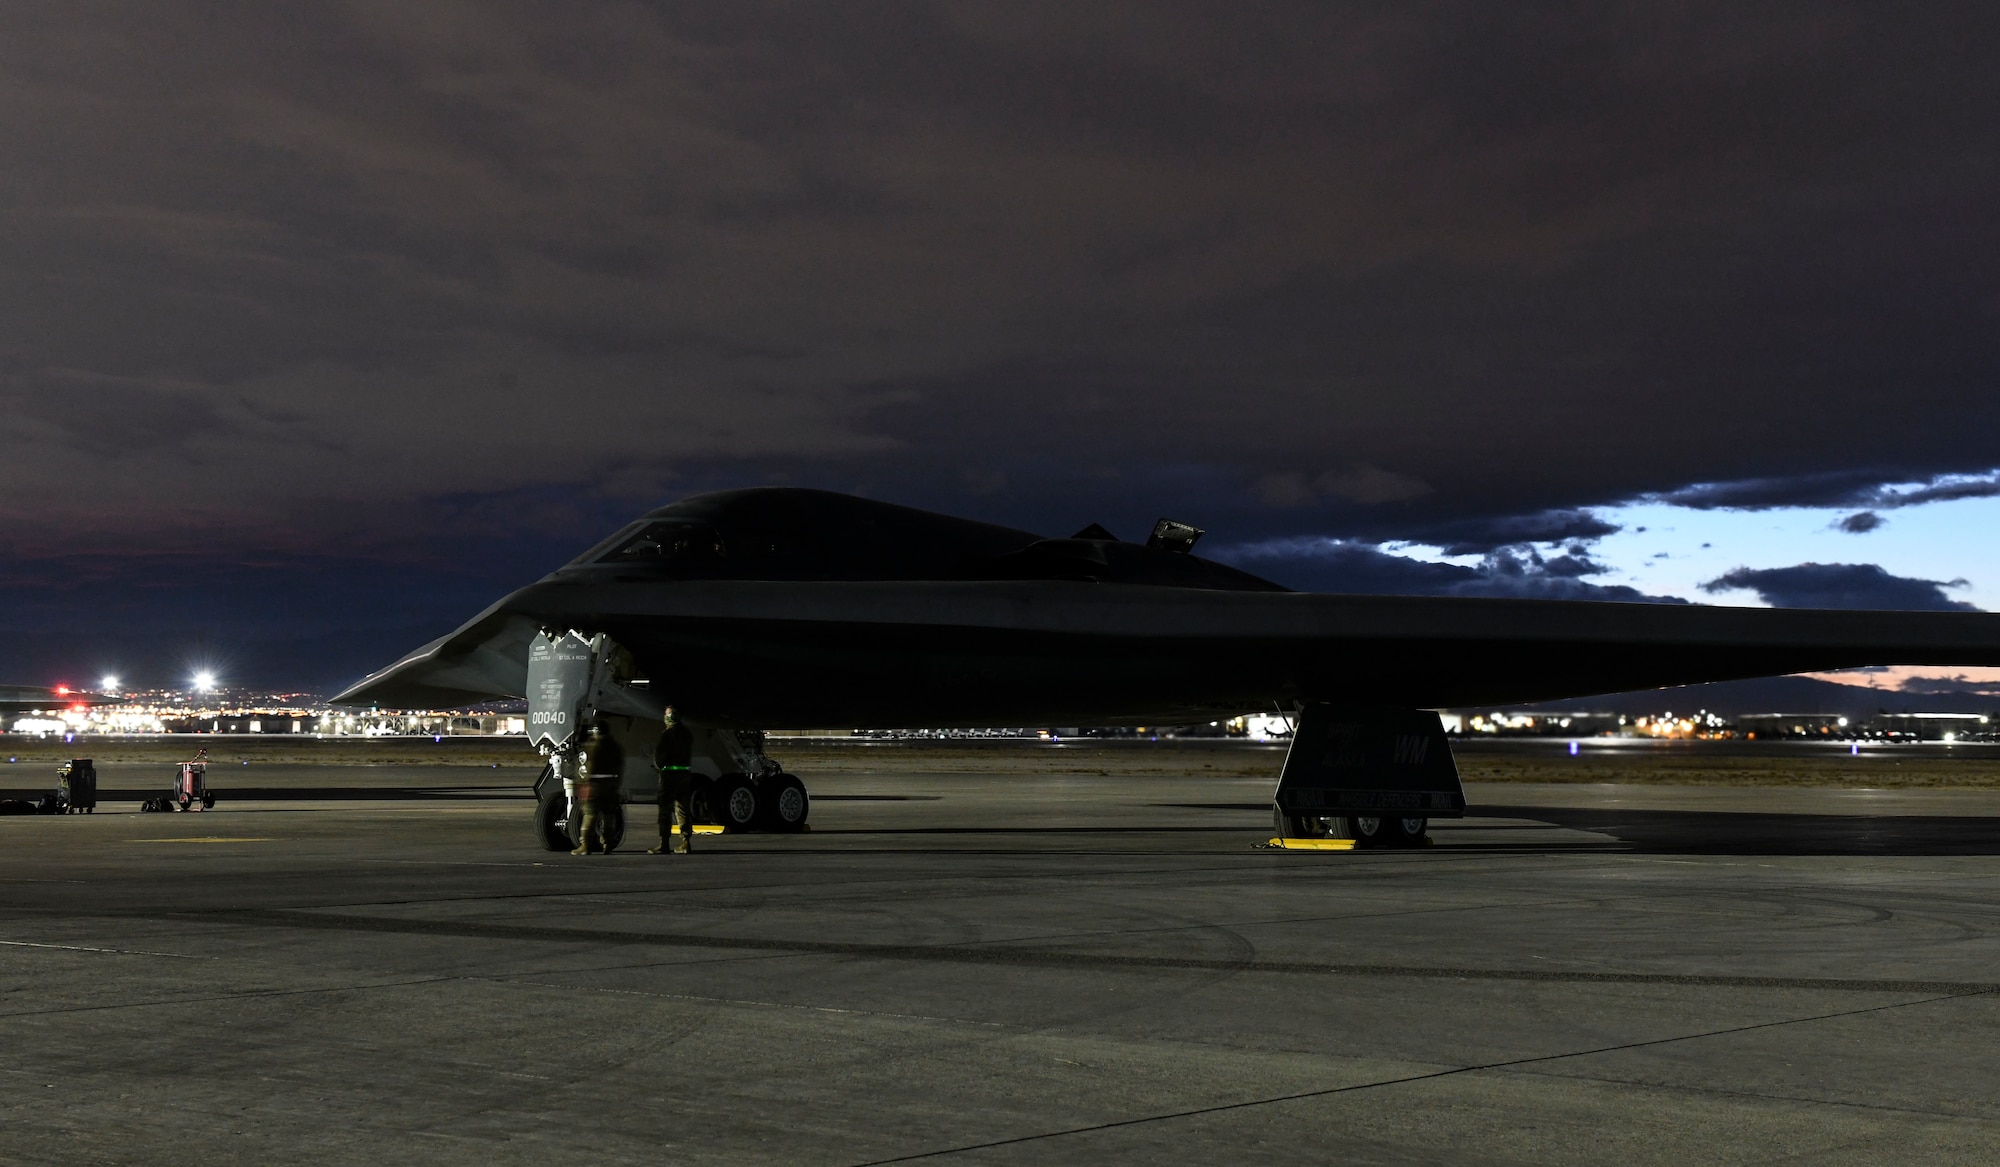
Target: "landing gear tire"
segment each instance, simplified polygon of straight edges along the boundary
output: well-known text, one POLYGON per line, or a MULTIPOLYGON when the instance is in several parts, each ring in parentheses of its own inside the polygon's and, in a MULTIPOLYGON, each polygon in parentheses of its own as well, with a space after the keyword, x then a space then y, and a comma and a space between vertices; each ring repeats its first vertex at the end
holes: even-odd
POLYGON ((1427 833, 1428 822, 1426 818, 1395 818, 1384 820, 1384 831, 1388 838, 1389 845, 1397 847, 1423 847, 1428 842, 1427 833))
POLYGON ((1318 815, 1288 813, 1280 806, 1274 804, 1273 813, 1274 830, 1279 838, 1292 838, 1299 839, 1344 837, 1337 834, 1342 820, 1318 815))
POLYGON ((1348 820, 1357 849, 1386 847, 1392 844, 1391 820, 1372 816, 1355 816, 1348 820))
MULTIPOLYGON (((605 853, 614 852, 622 842, 625 830, 625 816, 622 804, 613 803, 600 817, 598 830, 605 853)), ((564 827, 562 851, 572 850, 580 844, 582 813, 568 815, 564 827)), ((553 801, 562 802, 563 798, 559 793, 553 801)))
POLYGON ((567 800, 562 792, 561 785, 557 783, 554 794, 538 799, 534 816, 536 836, 543 849, 554 852, 571 850, 575 845, 570 838, 567 820, 567 800))
POLYGON ((738 832, 750 830, 758 823, 761 798, 756 785, 743 775, 733 774, 722 777, 711 787, 714 812, 726 832, 738 832))
POLYGON ((765 781, 761 803, 767 829, 778 832, 795 832, 805 828, 810 806, 809 796, 803 783, 794 775, 782 773, 765 781))

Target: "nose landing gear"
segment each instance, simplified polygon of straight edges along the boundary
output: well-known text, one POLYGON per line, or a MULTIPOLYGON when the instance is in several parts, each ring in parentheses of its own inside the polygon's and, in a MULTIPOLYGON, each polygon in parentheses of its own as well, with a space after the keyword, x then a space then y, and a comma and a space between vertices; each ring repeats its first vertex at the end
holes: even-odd
MULTIPOLYGON (((550 851, 570 851, 577 845, 577 815, 572 813, 582 761, 580 728, 601 720, 618 743, 625 761, 618 812, 607 820, 604 833, 608 848, 615 849, 631 805, 653 803, 659 796, 660 773, 654 766, 663 700, 638 670, 632 656, 604 635, 544 631, 531 646, 528 675, 530 739, 548 760, 535 784, 534 832, 538 845, 550 851)), ((758 830, 787 832, 805 829, 811 802, 804 784, 764 752, 764 734, 682 723, 692 736, 687 763, 693 778, 691 809, 695 822, 731 832, 758 830)))
MULTIPOLYGON (((536 798, 534 817, 535 838, 543 849, 554 852, 569 852, 579 845, 582 815, 572 812, 575 805, 574 782, 566 784, 561 775, 562 763, 573 760, 557 754, 546 764, 533 787, 536 798)), ((598 833, 606 851, 615 851, 623 840, 626 824, 624 803, 614 803, 605 809, 598 833)))

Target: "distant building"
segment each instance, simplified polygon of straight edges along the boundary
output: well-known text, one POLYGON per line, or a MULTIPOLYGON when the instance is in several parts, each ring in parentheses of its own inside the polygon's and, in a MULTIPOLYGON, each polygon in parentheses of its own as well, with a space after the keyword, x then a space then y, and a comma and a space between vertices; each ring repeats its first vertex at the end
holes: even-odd
POLYGON ((1976 740, 1990 737, 1995 730, 1989 715, 1950 713, 1889 713, 1883 712, 1868 721, 1867 730, 1870 735, 1906 740, 1935 741, 1976 740))
POLYGON ((1288 740, 1295 730, 1295 719, 1281 715, 1259 713, 1232 720, 1229 726, 1232 735, 1240 735, 1256 741, 1288 740))
POLYGON ((1779 713, 1743 714, 1736 719, 1737 728, 1745 737, 1759 739, 1803 739, 1840 740, 1858 738, 1894 741, 1930 741, 1991 740, 1997 731, 1992 715, 1961 713, 1915 712, 1880 712, 1864 721, 1832 713, 1779 713))
POLYGON ((199 714, 193 716, 161 719, 163 732, 172 733, 243 734, 294 734, 312 732, 312 719, 305 714, 257 712, 259 713, 199 714))
POLYGON ((1839 714, 1805 713, 1762 713, 1739 715, 1735 722, 1739 731, 1749 738, 1763 739, 1780 738, 1808 739, 1854 736, 1856 731, 1850 724, 1850 719, 1839 714))

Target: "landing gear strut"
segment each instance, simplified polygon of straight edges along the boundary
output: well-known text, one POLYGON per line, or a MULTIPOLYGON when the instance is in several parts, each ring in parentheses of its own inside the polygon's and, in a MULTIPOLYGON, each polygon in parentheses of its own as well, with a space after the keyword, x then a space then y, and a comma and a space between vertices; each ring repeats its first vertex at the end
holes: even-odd
POLYGON ((697 821, 721 825, 727 833, 756 830, 790 832, 806 829, 811 800, 803 783, 763 752, 762 733, 696 730, 696 770, 705 770, 705 763, 720 771, 713 779, 698 780, 693 804, 697 821))

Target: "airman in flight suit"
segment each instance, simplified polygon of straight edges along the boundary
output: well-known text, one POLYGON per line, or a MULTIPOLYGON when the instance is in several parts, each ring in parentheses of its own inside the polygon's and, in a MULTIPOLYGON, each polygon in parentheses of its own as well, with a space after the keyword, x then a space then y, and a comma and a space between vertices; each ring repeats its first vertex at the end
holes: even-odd
POLYGON ((577 846, 571 854, 582 855, 609 852, 601 829, 606 826, 618 800, 624 759, 623 749, 615 740, 602 720, 592 722, 583 751, 583 774, 577 789, 577 801, 581 805, 582 815, 577 846))
POLYGON ((693 826, 691 813, 693 736, 690 730, 677 720, 672 706, 663 711, 664 729, 655 751, 654 760, 660 774, 659 812, 658 825, 660 844, 648 852, 656 855, 665 852, 685 854, 690 852, 693 826), (675 833, 679 834, 678 842, 672 838, 675 833))

